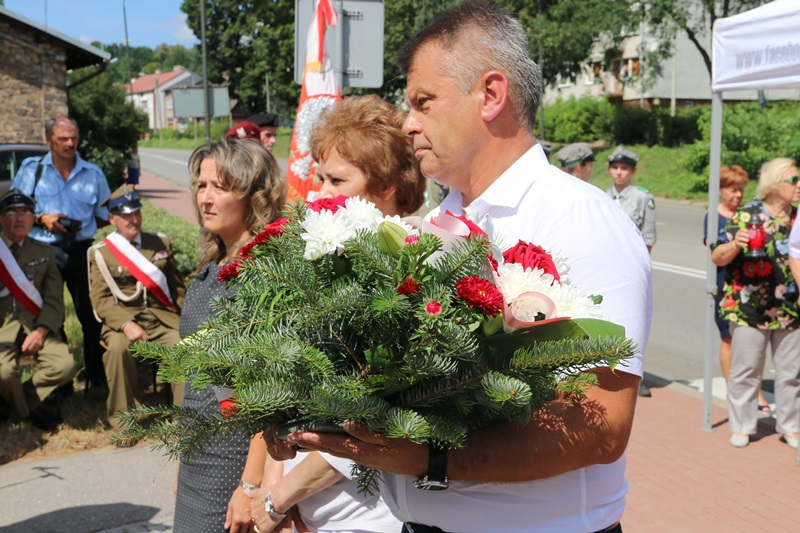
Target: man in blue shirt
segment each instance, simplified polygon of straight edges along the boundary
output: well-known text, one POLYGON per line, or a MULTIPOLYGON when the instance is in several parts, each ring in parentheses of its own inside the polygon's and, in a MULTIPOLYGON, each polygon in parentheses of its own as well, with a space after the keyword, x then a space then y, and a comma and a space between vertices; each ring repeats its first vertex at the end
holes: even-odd
POLYGON ((74 303, 77 315, 82 327, 84 339, 84 356, 88 382, 95 386, 105 382, 100 341, 100 326, 94 317, 89 296, 87 253, 97 228, 108 224, 108 211, 102 204, 111 195, 105 175, 98 167, 82 159, 77 151, 79 139, 77 123, 71 118, 59 116, 45 122, 45 135, 51 151, 43 157, 32 157, 24 160, 13 183, 14 187, 35 198, 37 203, 36 224, 29 236, 33 239, 55 246, 60 270, 74 303))

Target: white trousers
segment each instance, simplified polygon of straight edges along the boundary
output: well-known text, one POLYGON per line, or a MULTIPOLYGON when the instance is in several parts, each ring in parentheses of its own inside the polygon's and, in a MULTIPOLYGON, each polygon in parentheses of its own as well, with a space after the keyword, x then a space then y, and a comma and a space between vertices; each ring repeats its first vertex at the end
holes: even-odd
POLYGON ((731 432, 751 435, 756 433, 758 407, 757 398, 759 384, 766 352, 767 343, 771 344, 775 374, 776 429, 778 433, 797 433, 800 414, 800 329, 788 330, 763 330, 752 327, 731 325, 732 339, 732 357, 728 387, 729 422, 731 432))

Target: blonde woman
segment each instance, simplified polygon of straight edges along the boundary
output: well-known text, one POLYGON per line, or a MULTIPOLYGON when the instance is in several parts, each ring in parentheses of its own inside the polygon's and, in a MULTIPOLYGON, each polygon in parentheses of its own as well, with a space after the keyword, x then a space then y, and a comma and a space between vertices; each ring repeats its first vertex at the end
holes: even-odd
MULTIPOLYGON (((231 297, 236 289, 218 281, 219 270, 237 258, 240 248, 251 240, 254 233, 279 217, 286 194, 286 183, 273 156, 256 141, 243 140, 224 140, 195 149, 188 164, 194 201, 200 225, 203 229, 200 246, 200 267, 187 292, 180 324, 180 335, 185 337, 197 331, 214 314, 209 302, 216 297, 231 297)), ((230 531, 247 531, 250 524, 249 501, 238 481, 250 477, 259 483, 263 459, 254 472, 243 471, 251 440, 248 435, 242 433, 233 438, 211 439, 204 448, 181 460, 176 485, 175 532, 225 532, 227 518, 236 523, 230 531)), ((185 389, 183 406, 196 409, 203 417, 219 412, 219 405, 212 389, 192 390, 191 381, 185 389)))

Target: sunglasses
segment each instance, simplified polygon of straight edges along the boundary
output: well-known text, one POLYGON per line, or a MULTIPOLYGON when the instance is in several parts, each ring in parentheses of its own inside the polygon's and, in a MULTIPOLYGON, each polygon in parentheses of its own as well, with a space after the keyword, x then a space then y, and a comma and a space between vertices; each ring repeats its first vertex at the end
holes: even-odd
POLYGON ((800 180, 800 176, 796 175, 791 177, 790 177, 783 180, 783 181, 791 184, 792 185, 797 185, 800 180))

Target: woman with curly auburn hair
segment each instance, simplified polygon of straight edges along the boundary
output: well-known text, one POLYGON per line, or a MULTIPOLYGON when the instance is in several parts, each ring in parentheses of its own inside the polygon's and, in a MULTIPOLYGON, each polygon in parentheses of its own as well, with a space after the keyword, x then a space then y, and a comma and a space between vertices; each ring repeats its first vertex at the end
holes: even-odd
POLYGON ((725 267, 725 281, 719 313, 729 322, 732 336, 730 375, 728 385, 728 404, 732 446, 741 448, 749 444, 749 436, 756 433, 758 409, 758 391, 767 345, 771 346, 775 377, 776 429, 791 448, 797 448, 800 412, 800 336, 798 312, 798 286, 789 264, 789 235, 797 214, 794 204, 800 200, 800 177, 795 162, 787 158, 777 158, 762 165, 755 200, 738 208, 723 227, 713 248, 712 260, 716 265, 725 267))
POLYGON ((317 163, 317 179, 323 182, 319 197, 356 196, 371 201, 386 215, 398 215, 415 213, 421 206, 424 200, 425 178, 421 175, 411 142, 402 131, 404 115, 398 108, 384 101, 376 95, 346 98, 324 112, 319 122, 313 129, 310 140, 312 156, 317 163))
MULTIPOLYGON (((286 193, 286 181, 271 153, 258 143, 248 139, 224 140, 197 148, 189 159, 190 184, 199 222, 203 230, 201 238, 200 267, 187 292, 180 323, 180 335, 184 338, 198 331, 215 313, 209 304, 214 297, 231 297, 236 290, 236 286, 228 286, 219 279, 220 270, 237 259, 241 248, 253 239, 253 234, 280 216, 286 193)), ((246 532, 250 525, 249 500, 238 482, 247 478, 255 484, 260 482, 265 452, 263 441, 241 432, 231 437, 212 436, 202 449, 180 459, 176 488, 174 528, 175 532, 222 532, 228 528, 246 532), (251 445, 257 450, 251 453, 255 465, 248 468, 245 464, 251 445)), ((221 412, 213 387, 193 391, 190 376, 189 385, 185 387, 183 407, 198 410, 198 416, 209 417, 221 412)))
MULTIPOLYGON (((373 95, 347 98, 325 112, 311 133, 311 153, 317 164, 317 178, 323 182, 318 197, 355 196, 373 202, 382 213, 390 216, 411 214, 422 206, 425 186, 410 140, 401 131, 405 115, 398 109, 373 95)), ((351 472, 352 461, 309 450, 286 462, 275 461, 270 457, 266 458, 264 478, 265 482, 260 492, 254 495, 251 507, 254 521, 261 533, 278 530, 282 515, 292 516, 298 531, 317 533, 339 532, 360 533, 397 533, 403 526, 392 514, 380 495, 362 494, 351 472)))

